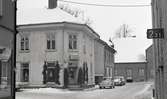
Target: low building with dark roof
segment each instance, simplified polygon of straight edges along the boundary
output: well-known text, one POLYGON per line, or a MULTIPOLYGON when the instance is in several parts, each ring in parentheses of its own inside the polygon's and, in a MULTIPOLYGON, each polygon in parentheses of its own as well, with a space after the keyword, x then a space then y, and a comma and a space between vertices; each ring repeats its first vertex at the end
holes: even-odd
POLYGON ((115 74, 113 75, 118 76, 124 76, 127 81, 136 81, 134 82, 142 81, 146 81, 147 79, 147 74, 146 76, 147 68, 147 62, 121 62, 123 63, 119 62, 121 63, 115 63, 115 74))

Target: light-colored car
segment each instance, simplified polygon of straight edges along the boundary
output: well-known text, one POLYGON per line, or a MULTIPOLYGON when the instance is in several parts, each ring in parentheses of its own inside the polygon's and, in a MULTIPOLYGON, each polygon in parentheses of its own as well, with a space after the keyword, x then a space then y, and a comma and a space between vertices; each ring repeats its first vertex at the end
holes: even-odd
POLYGON ((106 78, 106 76, 100 84, 99 85, 100 90, 102 88, 115 88, 114 82, 112 78, 108 77, 110 78, 106 78))
POLYGON ((121 86, 126 84, 126 82, 124 76, 116 76, 114 79, 114 84, 117 86, 121 86))

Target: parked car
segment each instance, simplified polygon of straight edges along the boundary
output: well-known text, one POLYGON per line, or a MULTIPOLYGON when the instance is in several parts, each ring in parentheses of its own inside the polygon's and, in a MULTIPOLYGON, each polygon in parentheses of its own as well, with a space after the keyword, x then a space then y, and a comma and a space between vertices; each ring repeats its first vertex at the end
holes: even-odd
POLYGON ((99 84, 99 88, 101 89, 102 88, 115 88, 115 87, 114 83, 113 78, 109 77, 104 77, 102 82, 99 84))
POLYGON ((128 82, 133 82, 133 81, 132 77, 127 77, 126 80, 128 82))
POLYGON ((124 76, 116 76, 114 79, 114 84, 117 86, 121 86, 126 84, 126 82, 124 76))

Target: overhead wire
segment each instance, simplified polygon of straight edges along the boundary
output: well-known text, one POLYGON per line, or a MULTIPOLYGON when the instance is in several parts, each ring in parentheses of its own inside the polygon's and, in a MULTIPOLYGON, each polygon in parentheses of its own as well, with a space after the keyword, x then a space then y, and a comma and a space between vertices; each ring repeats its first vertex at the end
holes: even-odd
POLYGON ((104 4, 90 3, 74 2, 72 1, 62 0, 58 0, 62 2, 63 2, 76 4, 81 5, 86 5, 93 6, 97 6, 110 7, 148 7, 152 5, 146 4, 148 5, 139 4, 141 5, 137 4, 139 5, 128 5, 130 4, 126 5, 118 5, 104 4))

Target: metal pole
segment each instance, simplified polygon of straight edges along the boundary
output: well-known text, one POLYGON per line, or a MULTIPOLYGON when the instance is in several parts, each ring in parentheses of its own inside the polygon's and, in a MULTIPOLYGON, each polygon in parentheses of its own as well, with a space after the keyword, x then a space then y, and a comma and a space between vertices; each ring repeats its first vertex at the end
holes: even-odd
POLYGON ((14 62, 13 60, 12 74, 13 74, 12 77, 13 75, 12 80, 12 86, 13 84, 12 93, 13 99, 15 99, 15 87, 16 81, 15 80, 16 76, 15 78, 16 74, 15 72, 16 72, 15 68, 16 70, 16 42, 17 28, 17 0, 12 1, 14 2, 14 60, 13 58, 14 62))

